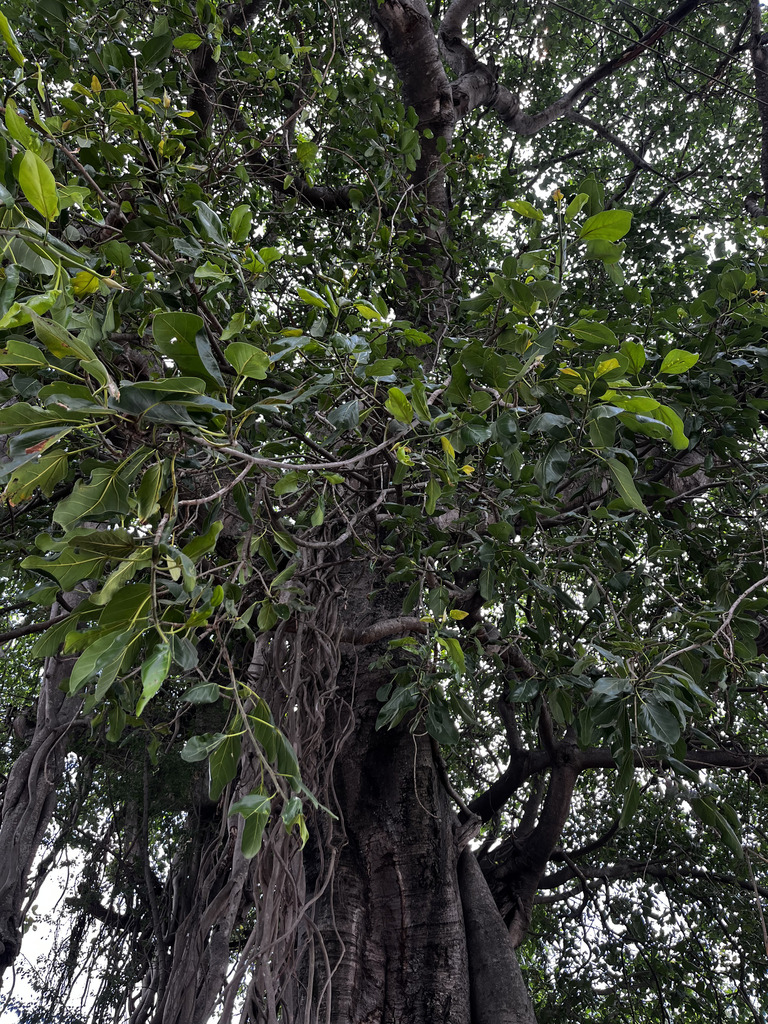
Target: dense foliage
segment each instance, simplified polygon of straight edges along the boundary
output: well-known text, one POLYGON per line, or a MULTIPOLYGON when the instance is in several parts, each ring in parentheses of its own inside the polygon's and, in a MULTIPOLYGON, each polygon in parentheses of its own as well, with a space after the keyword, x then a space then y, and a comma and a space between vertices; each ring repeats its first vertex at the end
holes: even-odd
POLYGON ((473 1023, 533 1020, 521 997, 483 979, 472 938, 473 905, 512 938, 538 1021, 759 1022, 768 996, 768 783, 766 525, 768 90, 759 3, 586 4, 389 0, 366 5, 5 0, 0 19, 4 119, 0 127, 0 560, 3 589, 0 865, 0 968, 16 967, 5 1009, 24 1021, 470 1020, 438 971, 393 966, 425 938, 414 922, 435 878, 403 883, 410 850, 430 849, 447 908, 467 923, 467 954, 457 962, 446 924, 445 979, 465 970, 473 1023), (352 910, 378 905, 374 845, 397 866, 380 914, 393 933, 352 910), (384 979, 374 998, 355 974, 358 956, 384 979))

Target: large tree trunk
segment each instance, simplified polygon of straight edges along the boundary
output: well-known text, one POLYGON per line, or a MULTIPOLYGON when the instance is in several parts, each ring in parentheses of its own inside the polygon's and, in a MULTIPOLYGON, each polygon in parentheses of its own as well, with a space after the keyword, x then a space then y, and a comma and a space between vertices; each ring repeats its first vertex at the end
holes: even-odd
MULTIPOLYGON (((342 841, 332 885, 314 917, 333 969, 330 1019, 341 1024, 405 1021, 421 1024, 432 1022, 465 1022, 469 1020, 468 964, 457 869, 457 822, 435 772, 428 737, 411 735, 406 727, 377 732, 373 729, 380 705, 375 696, 379 675, 363 672, 354 678, 355 730, 346 743, 337 765, 334 786, 341 821, 334 827, 331 842, 342 841)), ((310 990, 311 1001, 323 1003, 325 979, 319 971, 310 990)))
MULTIPOLYGON (((335 696, 325 715, 326 750, 342 741, 328 787, 337 821, 318 811, 305 853, 307 892, 320 892, 306 932, 314 937, 297 972, 297 984, 287 1007, 289 1021, 328 1020, 336 1024, 435 1024, 439 1022, 462 1024, 536 1024, 509 935, 468 842, 473 830, 460 823, 441 780, 429 738, 421 728, 410 730, 408 718, 394 730, 374 728, 381 706, 376 689, 390 678, 391 667, 368 668, 384 651, 375 645, 361 649, 344 647, 335 687, 335 696), (331 883, 323 888, 319 874, 332 865, 331 883)), ((385 607, 386 597, 369 602, 372 579, 362 577, 348 584, 342 617, 348 631, 362 630, 401 606, 385 607)))

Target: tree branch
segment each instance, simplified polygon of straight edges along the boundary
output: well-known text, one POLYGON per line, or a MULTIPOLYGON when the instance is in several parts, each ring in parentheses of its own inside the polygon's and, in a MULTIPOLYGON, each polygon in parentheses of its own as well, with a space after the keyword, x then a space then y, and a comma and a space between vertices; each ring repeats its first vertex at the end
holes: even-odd
POLYGON ((586 96, 602 81, 645 54, 647 50, 671 31, 700 5, 701 0, 684 0, 665 18, 660 20, 636 42, 625 48, 619 55, 596 68, 569 91, 544 110, 532 115, 520 110, 518 96, 498 82, 495 71, 479 61, 463 39, 461 33, 463 23, 474 8, 473 0, 454 0, 438 31, 441 52, 458 78, 453 84, 454 104, 458 117, 463 117, 478 106, 493 108, 510 129, 522 136, 535 135, 555 121, 569 114, 579 100, 586 96))
POLYGON ((382 620, 359 633, 347 627, 342 633, 340 642, 362 646, 366 646, 388 637, 411 632, 425 634, 429 631, 427 624, 420 619, 413 617, 403 616, 397 618, 382 620))
POLYGON ((754 206, 750 205, 748 196, 745 204, 747 211, 753 216, 765 215, 768 211, 768 50, 763 43, 761 0, 751 0, 751 27, 750 54, 753 71, 758 114, 761 130, 760 174, 763 190, 763 205, 758 214, 754 212, 754 206))
POLYGON ((418 126, 421 137, 421 153, 411 180, 417 189, 423 186, 428 205, 447 213, 449 205, 443 164, 437 146, 440 138, 450 143, 457 118, 454 108, 454 98, 442 61, 429 10, 423 0, 371 0, 371 19, 379 33, 382 49, 394 66, 402 84, 404 105, 413 107, 418 117, 418 126), (432 133, 431 139, 424 136, 426 128, 432 133))
POLYGON ((571 111, 566 116, 571 121, 589 129, 608 142, 628 159, 637 169, 646 170, 666 180, 670 180, 667 175, 658 170, 639 153, 633 149, 620 138, 599 123, 575 111, 571 111))
MULTIPOLYGON (((490 820, 516 792, 528 778, 547 770, 552 764, 552 759, 546 750, 522 750, 513 757, 508 767, 491 786, 468 803, 469 809, 484 821, 490 820)), ((745 771, 760 784, 768 784, 768 754, 754 754, 720 749, 692 751, 682 761, 686 766, 695 770, 710 769, 723 769, 733 771, 745 771)), ((589 769, 601 769, 616 770, 618 766, 609 748, 590 748, 575 752, 575 762, 579 773, 589 769)), ((656 767, 663 763, 656 750, 648 748, 634 751, 634 767, 656 767)))
MULTIPOLYGON (((213 57, 213 48, 208 42, 204 42, 189 56, 190 78, 193 88, 189 101, 191 109, 197 113, 204 131, 208 127, 213 116, 217 103, 215 88, 218 78, 219 66, 213 57)), ((223 20, 225 33, 236 28, 242 29, 253 16, 266 4, 266 0, 250 0, 246 3, 233 3, 225 9, 223 20)))
POLYGON ((678 882, 691 878, 708 881, 740 888, 752 894, 756 892, 763 898, 768 898, 768 888, 755 885, 750 880, 697 868, 681 868, 659 864, 637 861, 623 861, 612 865, 597 867, 579 865, 577 872, 571 865, 543 877, 540 883, 540 889, 553 889, 567 883, 577 877, 581 877, 601 881, 647 877, 678 882))
POLYGON ((0 634, 0 646, 12 640, 25 636, 40 633, 70 617, 70 613, 68 612, 42 622, 34 623, 21 626, 7 632, 0 634))

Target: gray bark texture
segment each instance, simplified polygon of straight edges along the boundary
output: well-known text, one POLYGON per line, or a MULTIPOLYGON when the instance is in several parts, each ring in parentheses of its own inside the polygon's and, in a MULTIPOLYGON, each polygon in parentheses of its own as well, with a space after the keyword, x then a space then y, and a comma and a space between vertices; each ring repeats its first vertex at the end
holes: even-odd
MULTIPOLYGON (((41 842, 51 821, 64 768, 70 728, 77 716, 82 702, 80 696, 69 697, 62 688, 71 672, 75 657, 56 656, 46 659, 42 675, 35 727, 28 747, 13 765, 7 781, 0 819, 0 974, 12 964, 20 949, 23 925, 23 911, 28 877, 41 842)), ((53 616, 60 610, 54 605, 53 616)))
POLYGON ((474 854, 468 849, 461 855, 458 866, 467 945, 470 986, 471 1024, 535 1024, 536 1019, 509 932, 503 922, 474 854))
MULTIPOLYGON (((335 863, 332 879, 315 906, 312 924, 324 950, 298 972, 297 998, 289 1017, 290 1021, 325 1020, 340 1024, 536 1024, 509 933, 473 854, 465 849, 471 830, 461 825, 442 782, 429 737, 417 726, 411 731, 408 719, 393 729, 375 729, 381 705, 376 689, 390 678, 390 670, 370 663, 387 648, 377 643, 361 651, 345 650, 336 682, 337 696, 325 719, 328 743, 347 733, 330 782, 337 822, 319 812, 310 829, 312 837, 304 853, 308 889, 314 889, 319 864, 335 863)), ((343 619, 347 633, 363 635, 400 608, 401 597, 362 575, 347 583, 343 619)))

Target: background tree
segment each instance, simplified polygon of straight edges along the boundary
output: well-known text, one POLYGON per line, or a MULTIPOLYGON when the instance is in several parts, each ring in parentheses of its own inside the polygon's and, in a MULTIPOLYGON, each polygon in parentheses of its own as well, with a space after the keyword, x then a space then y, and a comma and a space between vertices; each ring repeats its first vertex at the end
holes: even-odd
POLYGON ((25 1021, 514 1022, 582 1020, 758 1021, 766 994, 765 535, 765 237, 768 169, 762 21, 758 4, 607 5, 381 2, 346 6, 10 2, 0 17, 5 88, 0 144, 3 268, 0 301, 4 507, 3 809, 0 830, 0 966, 24 973, 35 997, 10 988, 7 1006, 25 1021), (72 871, 38 968, 19 959, 23 922, 37 922, 36 896, 64 865, 72 871))

